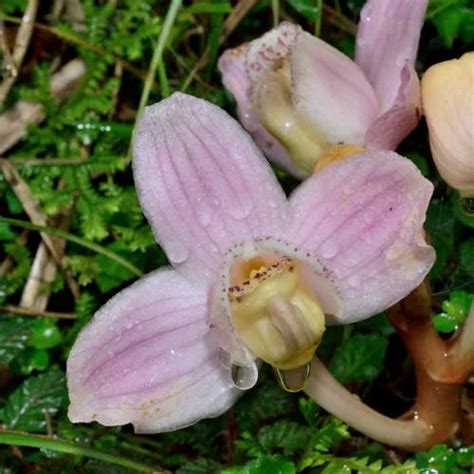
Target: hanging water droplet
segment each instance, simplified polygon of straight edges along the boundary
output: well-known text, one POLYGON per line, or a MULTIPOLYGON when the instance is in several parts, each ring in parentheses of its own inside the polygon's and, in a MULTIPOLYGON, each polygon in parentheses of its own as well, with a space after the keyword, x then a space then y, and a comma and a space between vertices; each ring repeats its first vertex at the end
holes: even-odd
POLYGON ((291 393, 295 393, 303 390, 307 383, 309 379, 311 368, 311 363, 310 363, 298 368, 289 370, 285 370, 277 368, 274 369, 278 382, 282 388, 286 391, 291 393))
POLYGON ((461 210, 466 214, 470 216, 474 215, 474 196, 466 197, 461 196, 459 201, 461 210))
POLYGON ((231 375, 232 381, 235 387, 241 390, 247 390, 253 387, 256 383, 258 379, 258 370, 254 362, 251 366, 242 366, 234 364, 231 365, 231 375))
POLYGON ((166 247, 166 252, 169 259, 172 263, 180 263, 185 262, 187 258, 189 253, 187 248, 181 243, 177 241, 169 243, 166 247))

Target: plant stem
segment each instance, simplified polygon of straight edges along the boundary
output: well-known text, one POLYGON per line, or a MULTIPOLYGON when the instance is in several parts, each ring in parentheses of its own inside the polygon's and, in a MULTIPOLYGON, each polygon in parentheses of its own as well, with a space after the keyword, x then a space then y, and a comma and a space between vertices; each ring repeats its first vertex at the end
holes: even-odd
POLYGON ((320 37, 321 33, 322 22, 323 8, 323 0, 317 0, 317 11, 315 23, 315 35, 316 37, 320 37))
POLYGON ((280 7, 279 0, 272 0, 271 4, 273 21, 273 26, 275 27, 278 25, 279 21, 280 11, 280 7))
POLYGON ((48 226, 43 226, 32 224, 31 222, 0 216, 0 223, 2 222, 7 224, 41 232, 59 237, 63 239, 68 240, 105 256, 113 260, 139 277, 144 276, 143 272, 125 259, 119 255, 97 244, 56 228, 48 226))
POLYGON ((308 383, 304 390, 313 400, 326 410, 341 419, 360 432, 373 439, 386 444, 409 450, 415 450, 424 445, 431 435, 432 431, 430 426, 420 419, 404 420, 395 420, 381 414, 364 404, 360 399, 352 394, 332 376, 319 359, 314 358, 308 383))
MULTIPOLYGON (((135 121, 134 134, 136 129, 136 125, 141 118, 142 113, 148 101, 149 97, 156 74, 157 69, 159 66, 159 76, 162 89, 161 92, 162 98, 169 95, 169 89, 165 67, 162 63, 163 52, 169 37, 178 12, 181 6, 182 0, 171 0, 164 22, 157 41, 145 80, 135 121)), ((132 160, 132 148, 134 137, 132 137, 127 155, 127 164, 132 160)))
POLYGON ((171 0, 160 35, 152 57, 145 81, 142 93, 137 115, 139 118, 148 100, 151 89, 156 73, 157 68, 162 59, 164 49, 169 37, 179 9, 181 6, 182 0, 171 0))
POLYGON ((16 431, 4 430, 0 430, 0 444, 4 444, 44 449, 49 449, 55 451, 91 458, 106 462, 139 472, 152 473, 162 473, 166 472, 123 457, 98 450, 78 445, 68 441, 42 435, 39 435, 16 431))

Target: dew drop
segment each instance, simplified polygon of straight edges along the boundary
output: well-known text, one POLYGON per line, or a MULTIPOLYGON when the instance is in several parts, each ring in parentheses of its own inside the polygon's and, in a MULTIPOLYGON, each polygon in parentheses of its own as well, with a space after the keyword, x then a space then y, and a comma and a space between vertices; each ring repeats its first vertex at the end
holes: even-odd
POLYGON ((361 282, 361 280, 360 276, 356 275, 353 275, 349 277, 347 281, 348 286, 354 288, 359 286, 361 282))
POLYGON ((235 387, 241 390, 247 390, 253 387, 256 383, 258 379, 258 370, 255 363, 249 366, 243 366, 237 365, 233 363, 230 369, 232 381, 235 387))
POLYGON ((337 253, 338 249, 337 245, 334 242, 330 241, 326 241, 322 246, 320 250, 320 255, 324 258, 328 259, 334 257, 337 253))
POLYGON ((254 208, 254 204, 252 201, 246 200, 240 203, 239 203, 234 206, 230 206, 229 209, 229 213, 235 218, 239 220, 242 220, 249 216, 249 215, 252 211, 254 208))
POLYGON ((187 248, 181 243, 177 241, 174 241, 169 243, 166 247, 166 252, 169 259, 172 263, 183 263, 187 258, 189 253, 187 248))
POLYGON ((362 217, 363 217, 364 222, 369 223, 371 223, 374 219, 374 212, 370 210, 368 210, 364 212, 362 217))
POLYGON ((207 227, 209 224, 211 220, 212 215, 212 211, 211 210, 207 205, 203 204, 197 210, 197 217, 199 222, 203 227, 207 227))
POLYGON ((310 363, 298 368, 289 370, 285 370, 274 368, 275 373, 279 384, 285 391, 292 393, 298 392, 304 389, 309 379, 311 368, 311 363, 310 363))

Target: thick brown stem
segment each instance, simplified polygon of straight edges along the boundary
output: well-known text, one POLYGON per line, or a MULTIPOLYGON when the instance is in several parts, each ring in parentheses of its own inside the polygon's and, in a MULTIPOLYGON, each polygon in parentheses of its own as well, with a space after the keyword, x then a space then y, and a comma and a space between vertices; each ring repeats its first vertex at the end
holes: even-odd
POLYGON ((432 324, 431 313, 431 294, 428 282, 424 282, 404 299, 387 311, 391 322, 396 328, 404 341, 414 364, 417 384, 417 394, 416 401, 413 407, 403 418, 421 419, 432 428, 432 434, 421 448, 426 448, 434 444, 446 441, 458 430, 461 414, 461 402, 462 384, 466 382, 473 367, 473 354, 474 348, 473 339, 474 311, 471 307, 471 313, 459 335, 453 339, 445 341, 439 337, 432 324))
POLYGON ((432 326, 431 315, 431 293, 428 283, 423 283, 402 301, 387 311, 392 324, 396 327, 404 341, 415 366, 417 386, 417 399, 411 410, 397 420, 382 415, 369 407, 337 382, 318 359, 314 359, 310 377, 304 391, 321 406, 370 438, 389 445, 413 451, 425 449, 449 439, 459 427, 461 416, 461 404, 462 384, 467 380, 472 369, 474 312, 473 308, 460 335, 452 341, 445 341, 440 338, 432 326))

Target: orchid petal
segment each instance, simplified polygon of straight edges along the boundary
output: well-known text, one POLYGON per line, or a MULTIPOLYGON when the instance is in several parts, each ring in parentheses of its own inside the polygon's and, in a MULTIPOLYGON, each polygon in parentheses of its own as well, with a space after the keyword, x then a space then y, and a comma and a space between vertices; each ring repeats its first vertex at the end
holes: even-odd
POLYGON ((241 128, 237 122, 221 109, 203 100, 177 93, 156 105, 146 108, 137 132, 134 150, 134 174, 141 204, 158 241, 164 248, 173 266, 198 284, 206 286, 215 278, 220 269, 222 257, 231 246, 244 240, 269 235, 279 235, 287 212, 286 198, 270 167, 250 138, 241 128))
POLYGON ((407 64, 402 70, 401 75, 401 82, 399 92, 392 107, 376 119, 370 126, 366 136, 366 145, 368 149, 392 150, 396 149, 400 143, 417 125, 419 121, 421 113, 420 92, 420 83, 416 72, 411 65, 407 64))
POLYGON ((256 143, 265 154, 275 162, 288 171, 293 172, 293 164, 290 156, 286 149, 270 134, 262 124, 257 114, 252 100, 251 91, 252 90, 246 66, 246 60, 249 48, 248 43, 236 48, 225 51, 219 60, 218 67, 222 74, 224 86, 233 94, 237 104, 237 114, 240 121, 244 128, 249 132, 256 143))
POLYGON ((80 334, 69 356, 67 372, 70 398, 69 417, 74 422, 87 422, 95 420, 104 425, 111 426, 133 423, 137 432, 152 432, 172 430, 191 424, 200 419, 216 416, 229 408, 237 396, 229 375, 219 363, 217 343, 210 334, 206 318, 207 306, 207 297, 204 292, 193 287, 174 270, 160 270, 149 275, 118 294, 97 313, 92 321, 80 334))
POLYGON ((423 225, 426 210, 433 188, 432 184, 424 178, 411 162, 392 152, 368 152, 363 154, 350 157, 325 168, 311 177, 292 195, 290 200, 293 208, 292 238, 301 248, 311 250, 335 276, 345 305, 343 315, 338 322, 347 323, 364 319, 386 308, 400 299, 420 283, 434 262, 434 250, 424 242, 423 225))
MULTIPOLYGON (((393 107, 400 94, 401 84, 403 80, 403 69, 407 66, 413 70, 417 52, 420 35, 428 2, 427 0, 368 0, 361 13, 361 17, 358 28, 356 46, 356 62, 364 72, 374 89, 380 105, 379 113, 383 114, 393 107)), ((418 96, 417 105, 419 101, 419 90, 418 96)))
POLYGON ((301 110, 316 130, 324 135, 330 143, 363 144, 366 132, 370 124, 376 117, 378 105, 373 89, 358 66, 346 56, 331 46, 306 32, 302 32, 296 39, 291 51, 290 62, 293 84, 293 99, 295 106, 301 110))

